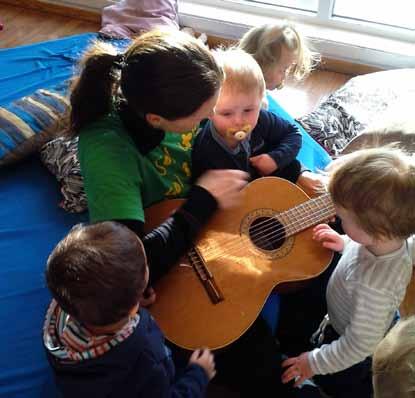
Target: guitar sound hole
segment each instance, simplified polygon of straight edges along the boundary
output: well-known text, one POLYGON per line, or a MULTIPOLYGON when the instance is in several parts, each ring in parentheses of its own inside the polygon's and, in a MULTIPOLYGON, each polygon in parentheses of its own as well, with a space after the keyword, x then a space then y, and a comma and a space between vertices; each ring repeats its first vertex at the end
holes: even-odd
POLYGON ((253 221, 249 228, 249 235, 252 242, 258 247, 263 250, 275 250, 282 246, 285 240, 285 231, 284 227, 277 219, 269 217, 260 217, 253 221))

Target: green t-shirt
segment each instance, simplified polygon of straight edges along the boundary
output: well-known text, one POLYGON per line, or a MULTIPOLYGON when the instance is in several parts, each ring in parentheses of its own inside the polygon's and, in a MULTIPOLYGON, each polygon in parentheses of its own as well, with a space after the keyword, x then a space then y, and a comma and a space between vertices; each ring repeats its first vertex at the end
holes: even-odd
POLYGON ((128 134, 117 114, 110 114, 82 130, 78 146, 78 154, 88 202, 89 213, 91 222, 115 219, 130 219, 144 221, 144 208, 162 200, 186 196, 190 187, 190 166, 191 150, 196 130, 182 134, 172 133, 166 133, 163 141, 146 155, 141 154, 128 134))

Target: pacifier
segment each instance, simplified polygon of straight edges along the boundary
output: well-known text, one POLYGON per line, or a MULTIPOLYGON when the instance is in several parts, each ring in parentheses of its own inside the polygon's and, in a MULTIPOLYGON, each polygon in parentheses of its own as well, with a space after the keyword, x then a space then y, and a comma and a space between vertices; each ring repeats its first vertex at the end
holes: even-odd
POLYGON ((251 126, 248 124, 247 124, 241 129, 230 128, 227 133, 232 137, 238 141, 242 141, 246 139, 251 130, 251 126))
POLYGON ((235 138, 239 141, 241 141, 245 139, 247 135, 247 133, 245 131, 241 130, 234 133, 234 138, 235 138))

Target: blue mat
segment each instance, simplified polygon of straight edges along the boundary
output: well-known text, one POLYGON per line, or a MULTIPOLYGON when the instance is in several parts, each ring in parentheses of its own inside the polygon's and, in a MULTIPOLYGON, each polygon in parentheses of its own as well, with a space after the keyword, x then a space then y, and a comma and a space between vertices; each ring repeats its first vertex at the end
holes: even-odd
POLYGON ((73 74, 76 63, 82 53, 92 40, 97 37, 97 33, 87 33, 41 43, 0 50, 0 106, 34 92, 40 88, 46 88, 62 82, 70 78, 73 74))
MULTIPOLYGON (((0 270, 0 386, 0 398, 51 398, 56 397, 50 371, 44 354, 41 340, 43 320, 50 297, 44 283, 44 270, 47 257, 57 242, 65 235, 72 225, 82 220, 86 221, 86 214, 82 216, 68 214, 57 206, 61 199, 57 182, 41 164, 37 158, 32 158, 15 166, 0 169, 0 200, 2 204, 0 212, 0 247, 2 255, 0 270)), ((97 35, 90 33, 32 45, 0 50, 0 106, 32 93, 38 89, 57 85, 71 77, 77 60, 82 52, 97 35)))
MULTIPOLYGON (((46 359, 43 351, 41 338, 43 320, 50 297, 45 286, 43 274, 47 256, 55 245, 67 232, 73 224, 86 220, 86 214, 82 216, 68 214, 57 207, 60 197, 58 185, 55 179, 49 174, 35 156, 17 165, 0 170, 0 248, 2 252, 0 273, 0 398, 55 398, 56 394, 46 359)), ((47 88, 62 82, 72 76, 75 64, 82 52, 96 35, 91 33, 12 49, 0 50, 0 106, 31 93, 40 88, 47 88)), ((324 167, 330 159, 324 150, 301 129, 304 144, 299 157, 307 167, 313 170, 324 167)), ((278 295, 272 295, 265 306, 263 313, 274 329, 278 318, 278 295)), ((292 118, 269 96, 270 110, 293 122, 292 118)), ((125 46, 129 41, 116 41, 114 45, 125 46)))
POLYGON ((42 347, 41 336, 44 317, 50 298, 44 282, 44 270, 47 258, 56 243, 65 235, 72 225, 85 219, 86 215, 72 215, 57 207, 60 197, 57 183, 37 158, 31 158, 13 167, 0 170, 0 204, 0 250, 2 254, 0 270, 0 357, 0 398, 50 398, 54 397, 49 368, 42 347))

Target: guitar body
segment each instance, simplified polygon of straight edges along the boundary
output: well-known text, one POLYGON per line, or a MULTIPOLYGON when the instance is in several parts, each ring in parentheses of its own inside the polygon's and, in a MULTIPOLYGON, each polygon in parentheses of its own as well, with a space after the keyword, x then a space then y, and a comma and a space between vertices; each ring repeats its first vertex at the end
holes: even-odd
MULTIPOLYGON (((284 211, 309 200, 308 196, 297 186, 285 180, 273 177, 265 177, 254 181, 247 185, 242 192, 243 198, 239 206, 228 210, 219 210, 199 235, 195 245, 222 296, 221 302, 213 303, 201 281, 188 259, 184 258, 177 264, 154 287, 157 294, 157 301, 150 307, 150 311, 169 340, 180 347, 192 350, 199 347, 221 348, 235 341, 245 332, 258 316, 270 292, 281 283, 307 280, 320 274, 329 264, 332 258, 332 253, 312 240, 311 227, 290 237, 284 237, 285 225, 293 220, 285 220, 284 211), (280 240, 269 243, 267 239, 270 235, 278 236, 280 240)), ((173 201, 156 205, 146 211, 146 217, 152 222, 145 225, 148 230, 162 222, 181 201, 173 201)))

